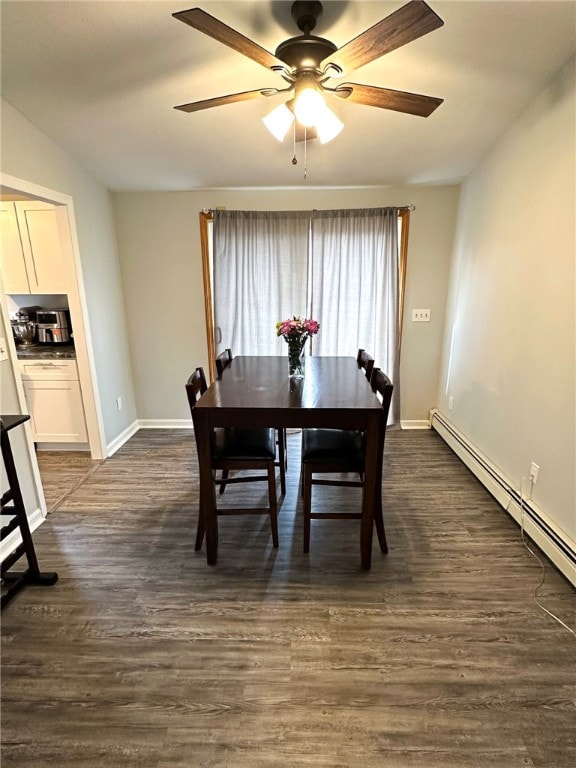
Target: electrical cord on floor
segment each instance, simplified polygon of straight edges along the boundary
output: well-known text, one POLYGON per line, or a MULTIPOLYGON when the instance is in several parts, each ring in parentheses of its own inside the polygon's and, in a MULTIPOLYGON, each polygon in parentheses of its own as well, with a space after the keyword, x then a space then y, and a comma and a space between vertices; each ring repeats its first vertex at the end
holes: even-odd
MULTIPOLYGON (((552 612, 545 607, 539 600, 538 591, 544 584, 546 574, 545 565, 539 556, 531 549, 526 540, 524 529, 524 517, 525 513, 524 502, 524 482, 528 479, 523 476, 520 486, 520 504, 521 520, 520 522, 522 542, 528 551, 538 562, 542 571, 541 579, 534 589, 533 593, 535 602, 541 610, 550 616, 566 630, 576 637, 576 632, 552 612)), ((532 499, 532 491, 534 482, 530 477, 530 494, 529 499, 532 499)))

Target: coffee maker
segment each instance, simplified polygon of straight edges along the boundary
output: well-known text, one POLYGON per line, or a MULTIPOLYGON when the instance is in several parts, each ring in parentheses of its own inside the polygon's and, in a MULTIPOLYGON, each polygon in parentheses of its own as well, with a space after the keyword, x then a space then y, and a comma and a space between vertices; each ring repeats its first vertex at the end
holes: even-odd
POLYGON ((72 344, 72 334, 69 310, 65 309, 42 309, 37 312, 37 318, 38 340, 39 344, 72 344))

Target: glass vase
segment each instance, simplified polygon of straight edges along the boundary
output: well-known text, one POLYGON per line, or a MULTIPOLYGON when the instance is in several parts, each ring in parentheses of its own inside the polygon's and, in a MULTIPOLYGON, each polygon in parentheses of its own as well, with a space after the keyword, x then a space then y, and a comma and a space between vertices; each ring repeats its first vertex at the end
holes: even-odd
POLYGON ((304 376, 304 347, 306 339, 295 338, 297 339, 288 339, 288 349, 289 377, 292 379, 302 379, 304 376))

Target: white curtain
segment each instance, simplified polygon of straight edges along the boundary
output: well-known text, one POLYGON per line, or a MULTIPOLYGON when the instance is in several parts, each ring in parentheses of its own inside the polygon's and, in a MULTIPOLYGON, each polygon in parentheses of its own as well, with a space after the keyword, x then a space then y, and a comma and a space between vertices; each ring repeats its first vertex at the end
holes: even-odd
POLYGON ((275 322, 295 315, 311 317, 320 322, 320 332, 309 341, 307 352, 317 355, 356 355, 359 348, 364 348, 395 384, 390 419, 397 422, 400 415, 398 302, 399 298, 398 208, 379 208, 326 211, 214 211, 214 309, 217 353, 228 346, 234 354, 274 355, 286 353, 285 343, 275 335, 275 322))
POLYGON ((306 316, 307 310, 307 283, 310 212, 218 211, 214 211, 213 237, 213 273, 215 341, 217 354, 225 348, 230 348, 234 355, 277 355, 286 353, 284 340, 276 336, 276 323, 294 315, 306 316))
POLYGON ((393 421, 399 420, 400 411, 399 388, 398 320, 399 280, 398 213, 396 208, 314 211, 312 219, 311 258, 311 315, 320 322, 321 330, 312 340, 314 355, 356 355, 359 348, 363 348, 375 358, 375 364, 387 374, 395 385, 391 410, 393 421))

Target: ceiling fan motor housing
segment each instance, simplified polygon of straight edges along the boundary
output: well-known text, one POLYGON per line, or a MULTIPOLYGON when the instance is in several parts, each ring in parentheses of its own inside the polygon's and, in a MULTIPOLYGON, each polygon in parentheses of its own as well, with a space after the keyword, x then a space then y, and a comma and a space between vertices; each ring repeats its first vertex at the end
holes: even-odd
POLYGON ((281 43, 277 48, 275 52, 276 57, 285 62, 289 67, 298 71, 319 71, 321 62, 338 49, 331 41, 311 35, 302 35, 287 40, 281 43))
POLYGON ((320 63, 327 57, 335 52, 338 48, 330 41, 310 34, 315 26, 322 13, 322 3, 317 0, 298 0, 292 4, 291 13, 292 17, 303 34, 284 41, 276 48, 275 55, 297 73, 302 72, 320 72, 320 63))

